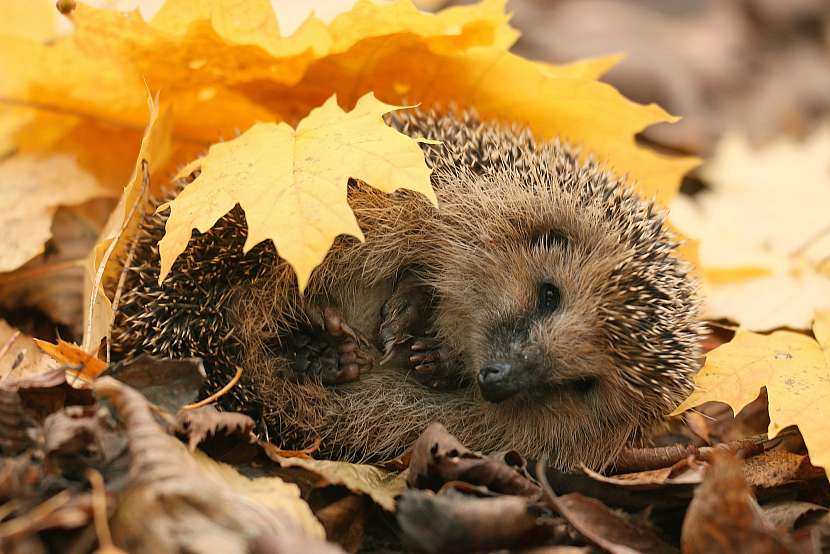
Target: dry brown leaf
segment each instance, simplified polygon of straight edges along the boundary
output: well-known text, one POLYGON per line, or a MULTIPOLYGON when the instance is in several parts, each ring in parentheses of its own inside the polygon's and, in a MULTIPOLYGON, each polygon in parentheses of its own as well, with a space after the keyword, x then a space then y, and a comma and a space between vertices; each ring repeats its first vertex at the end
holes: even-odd
POLYGON ((86 275, 84 286, 84 334, 82 348, 88 351, 97 350, 101 340, 108 335, 114 316, 111 299, 107 296, 104 286, 105 281, 119 275, 121 266, 124 262, 127 246, 142 217, 149 192, 147 185, 151 174, 170 159, 172 124, 169 110, 160 108, 158 98, 147 97, 149 117, 131 177, 124 187, 118 204, 109 219, 98 242, 89 254, 85 262, 86 275))
POLYGON ((32 374, 40 373, 54 368, 58 365, 39 349, 32 338, 11 327, 4 321, 0 319, 0 384, 9 379, 17 379, 32 374))
POLYGON ((38 339, 34 339, 38 347, 49 355, 55 360, 64 365, 75 366, 73 369, 68 369, 67 372, 70 377, 70 382, 77 378, 84 382, 89 383, 93 381, 107 368, 107 364, 93 355, 86 352, 78 346, 60 339, 54 344, 44 341, 38 339))
POLYGON ((682 549, 685 554, 714 554, 725 553, 780 554, 797 552, 788 537, 780 534, 764 516, 742 474, 741 463, 730 454, 720 453, 707 471, 704 481, 697 489, 685 517, 682 532, 682 549))
POLYGON ((67 327, 67 335, 61 334, 64 338, 80 339, 83 332, 83 306, 84 259, 96 243, 99 235, 116 202, 114 198, 100 198, 77 206, 58 207, 51 225, 52 238, 47 242, 44 253, 32 259, 13 272, 0 274, 0 305, 9 309, 36 308, 48 315, 51 320, 67 327))
POLYGON ((266 450, 270 457, 283 467, 301 467, 324 478, 330 484, 344 486, 354 492, 370 496, 377 504, 389 512, 395 512, 395 498, 406 490, 406 479, 405 474, 393 473, 371 465, 324 460, 304 459, 299 457, 283 458, 270 453, 266 450))
POLYGON ((210 478, 230 488, 234 493, 271 511, 278 519, 283 521, 283 529, 290 529, 294 532, 302 531, 304 535, 321 539, 326 538, 321 524, 314 516, 306 502, 300 497, 300 488, 277 477, 262 477, 250 479, 242 475, 230 465, 215 461, 197 449, 192 454, 199 468, 210 478))

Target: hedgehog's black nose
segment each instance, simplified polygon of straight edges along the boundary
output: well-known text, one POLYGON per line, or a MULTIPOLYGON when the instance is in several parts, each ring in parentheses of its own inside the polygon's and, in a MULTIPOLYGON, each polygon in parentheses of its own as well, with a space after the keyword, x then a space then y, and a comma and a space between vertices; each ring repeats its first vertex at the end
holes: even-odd
POLYGON ((500 402, 514 395, 517 391, 512 374, 514 369, 510 363, 502 362, 498 362, 485 366, 479 371, 478 378, 478 383, 483 396, 487 400, 491 402, 500 402))

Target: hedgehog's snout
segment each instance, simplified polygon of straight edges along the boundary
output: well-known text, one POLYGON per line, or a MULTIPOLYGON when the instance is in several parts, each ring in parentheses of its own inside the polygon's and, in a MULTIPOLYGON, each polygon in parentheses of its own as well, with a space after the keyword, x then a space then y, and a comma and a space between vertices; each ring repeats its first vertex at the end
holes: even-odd
POLYGON ((484 398, 491 402, 500 402, 509 398, 516 394, 519 389, 514 374, 514 366, 509 362, 501 361, 485 365, 478 373, 478 381, 479 387, 484 398))

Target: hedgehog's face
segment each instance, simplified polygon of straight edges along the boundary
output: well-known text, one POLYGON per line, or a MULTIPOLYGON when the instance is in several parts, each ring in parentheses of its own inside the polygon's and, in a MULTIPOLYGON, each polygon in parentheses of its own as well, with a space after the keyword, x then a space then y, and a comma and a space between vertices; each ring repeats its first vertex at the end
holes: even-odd
POLYGON ((511 275, 493 273, 495 279, 502 278, 503 282, 491 291, 489 300, 481 299, 492 308, 475 313, 480 325, 478 355, 474 355, 477 381, 483 397, 491 402, 499 402, 514 397, 546 397, 565 394, 570 399, 589 398, 608 385, 606 381, 612 374, 597 310, 599 290, 609 265, 579 244, 579 238, 555 227, 531 233, 528 237, 517 236, 511 248, 504 252, 511 275))
POLYGON ((674 257, 673 246, 658 213, 634 195, 588 169, 556 168, 565 184, 557 186, 551 175, 519 172, 508 169, 484 177, 447 181, 442 209, 448 223, 443 229, 435 263, 439 273, 434 282, 441 298, 436 328, 446 343, 461 356, 468 381, 476 382, 485 400, 505 403, 511 411, 526 405, 538 407, 537 399, 550 408, 574 406, 579 415, 597 408, 604 413, 626 414, 635 408, 656 413, 670 407, 689 390, 689 373, 695 368, 697 351, 696 294, 682 264, 674 257))
POLYGON ((500 239, 480 244, 468 263, 457 264, 458 276, 444 293, 444 305, 453 311, 448 318, 456 324, 457 348, 462 351, 469 379, 477 383, 483 397, 490 402, 520 402, 540 398, 547 402, 556 397, 592 403, 604 392, 619 385, 617 371, 611 358, 601 320, 602 290, 616 262, 614 252, 594 237, 589 242, 578 230, 548 227, 540 230, 516 230, 512 236, 506 236, 503 228, 500 239))

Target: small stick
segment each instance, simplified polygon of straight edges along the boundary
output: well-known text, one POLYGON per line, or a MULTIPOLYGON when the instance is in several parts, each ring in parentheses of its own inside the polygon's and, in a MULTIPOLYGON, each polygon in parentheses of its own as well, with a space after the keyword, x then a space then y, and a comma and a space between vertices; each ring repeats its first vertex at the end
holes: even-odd
POLYGON ((669 467, 690 456, 707 461, 711 459, 712 453, 717 450, 726 450, 736 453, 741 453, 744 458, 766 450, 764 434, 720 444, 710 447, 702 447, 675 445, 653 448, 626 448, 621 451, 614 463, 613 473, 627 473, 657 469, 669 467))
POLYGON ((225 386, 215 393, 204 399, 197 402, 186 405, 182 407, 182 410, 191 410, 203 407, 214 402, 233 388, 241 378, 243 371, 242 367, 237 366, 235 375, 225 386))
POLYGON ((108 524, 106 488, 104 481, 100 473, 93 469, 87 469, 86 476, 92 486, 92 504, 94 524, 99 545, 99 551, 110 552, 116 551, 112 540, 112 536, 108 524))

